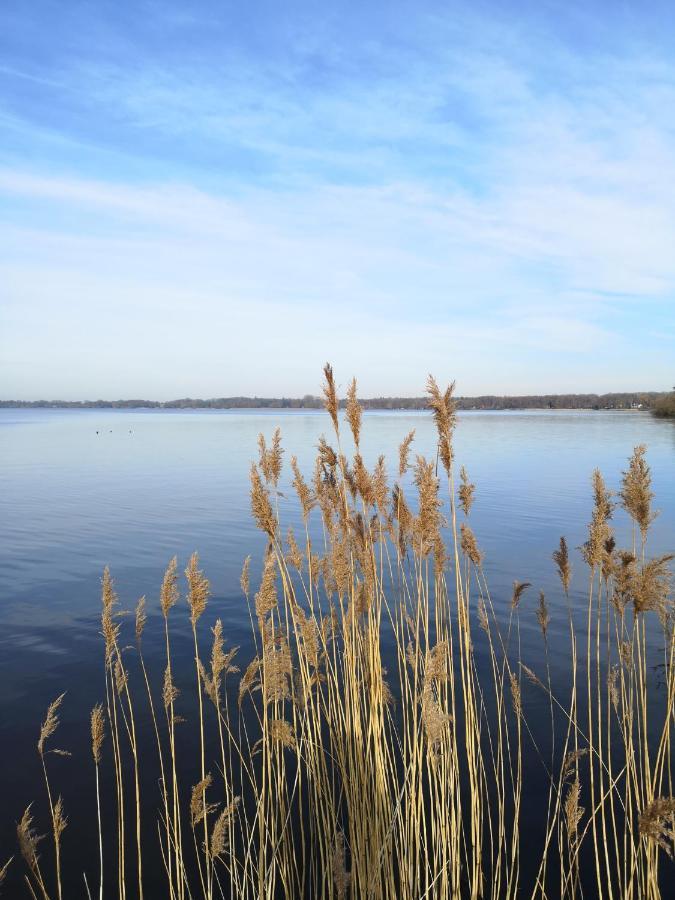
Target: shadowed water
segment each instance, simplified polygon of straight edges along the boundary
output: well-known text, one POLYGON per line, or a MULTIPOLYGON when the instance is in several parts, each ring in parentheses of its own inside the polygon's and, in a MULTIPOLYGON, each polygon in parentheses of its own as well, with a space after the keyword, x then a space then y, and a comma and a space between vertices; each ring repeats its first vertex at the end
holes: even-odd
MULTIPOLYGON (((311 476, 317 438, 331 426, 326 414, 312 411, 132 411, 0 410, 0 810, 0 866, 15 850, 14 824, 32 799, 41 831, 47 830, 41 771, 35 745, 47 704, 67 690, 55 745, 73 753, 71 758, 50 758, 56 791, 63 793, 70 824, 64 835, 64 857, 78 860, 68 896, 85 896, 81 870, 90 859, 90 878, 96 883, 95 809, 88 732, 89 709, 103 697, 103 663, 99 628, 101 571, 110 564, 123 609, 132 609, 140 595, 147 595, 150 618, 145 637, 146 662, 156 680, 163 673, 161 634, 157 626, 157 595, 167 561, 176 553, 182 571, 192 550, 198 550, 213 591, 202 630, 221 617, 229 643, 240 645, 243 664, 251 657, 249 615, 239 587, 240 566, 248 553, 258 560, 265 544, 251 522, 248 503, 248 472, 260 430, 269 435, 280 424, 287 460, 294 453, 307 477, 311 476)), ((552 642, 567 632, 551 556, 562 534, 573 548, 583 543, 592 505, 591 471, 598 466, 614 490, 635 444, 647 443, 659 517, 653 529, 652 554, 675 549, 675 424, 640 412, 530 412, 460 413, 456 437, 456 456, 478 488, 471 521, 486 559, 485 568, 497 608, 509 602, 513 579, 527 580, 550 596, 552 642)), ((431 456, 435 453, 435 431, 427 413, 372 412, 364 415, 362 452, 371 467, 382 452, 395 470, 398 443, 410 429, 417 430, 413 451, 431 456)), ((194 675, 186 616, 176 620, 177 681, 189 691, 194 675)), ((535 665, 543 652, 531 595, 524 603, 522 626, 523 656, 535 665)), ((296 505, 287 481, 282 485, 281 516, 286 525, 299 521, 296 505)), ((578 554, 574 553, 574 594, 582 599, 587 577, 578 554)), ((616 519, 618 545, 630 544, 630 530, 624 516, 616 519)), ((15 866, 7 891, 13 897, 19 867, 15 866)), ((554 671, 565 663, 553 656, 554 671)))

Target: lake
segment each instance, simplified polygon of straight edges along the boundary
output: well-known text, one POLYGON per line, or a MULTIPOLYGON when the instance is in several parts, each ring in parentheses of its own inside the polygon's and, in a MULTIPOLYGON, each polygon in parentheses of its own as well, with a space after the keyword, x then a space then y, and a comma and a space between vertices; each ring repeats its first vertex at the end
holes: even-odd
MULTIPOLYGON (((156 626, 159 585, 168 560, 176 553, 182 571, 192 550, 197 550, 213 591, 205 621, 221 617, 229 644, 240 645, 243 664, 251 657, 250 617, 238 583, 243 559, 251 553, 254 585, 265 542, 252 524, 249 508, 249 466, 257 456, 256 437, 281 425, 286 467, 280 511, 286 524, 300 521, 287 479, 290 456, 295 454, 308 479, 311 475, 316 443, 322 433, 330 434, 330 421, 324 413, 312 411, 184 411, 0 410, 0 863, 15 851, 15 823, 32 800, 41 831, 47 830, 40 765, 35 746, 46 706, 66 690, 56 745, 74 754, 51 762, 56 790, 63 793, 70 824, 64 836, 64 853, 96 854, 88 713, 104 695, 100 623, 100 578, 104 566, 110 566, 123 609, 133 609, 139 596, 147 595, 150 618, 145 648, 147 667, 162 676, 161 635, 156 626)), ((456 456, 478 488, 471 521, 485 558, 485 568, 497 608, 509 603, 513 580, 526 580, 553 597, 560 593, 551 556, 562 534, 573 549, 583 543, 592 507, 591 471, 598 466, 614 490, 635 444, 646 443, 659 516, 653 528, 650 553, 667 553, 675 548, 675 423, 638 411, 460 412, 456 433, 456 456)), ((369 466, 384 452, 391 470, 397 469, 397 445, 410 429, 417 431, 413 452, 435 455, 435 429, 428 413, 377 411, 364 414, 362 451, 369 466)), ((542 649, 532 593, 523 603, 523 657, 536 661, 542 649)), ((185 635, 177 636, 177 681, 193 676, 187 619, 183 617, 185 635)), ((588 573, 575 550, 573 594, 583 597, 588 573)), ((621 546, 630 544, 630 528, 625 516, 616 514, 617 541, 621 546)), ((551 635, 565 633, 566 616, 552 604, 551 635)), ((71 889, 84 896, 80 871, 71 889)))

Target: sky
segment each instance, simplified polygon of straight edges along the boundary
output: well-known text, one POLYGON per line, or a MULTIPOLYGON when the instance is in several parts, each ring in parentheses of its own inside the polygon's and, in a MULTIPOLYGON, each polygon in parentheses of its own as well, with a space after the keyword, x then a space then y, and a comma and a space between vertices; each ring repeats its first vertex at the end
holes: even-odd
POLYGON ((428 373, 456 382, 459 395, 670 389, 675 381, 675 5, 609 0, 514 2, 347 2, 130 0, 3 0, 0 9, 0 399, 91 399, 301 395, 319 392, 322 365, 331 360, 342 386, 355 374, 362 395, 420 395, 428 373))

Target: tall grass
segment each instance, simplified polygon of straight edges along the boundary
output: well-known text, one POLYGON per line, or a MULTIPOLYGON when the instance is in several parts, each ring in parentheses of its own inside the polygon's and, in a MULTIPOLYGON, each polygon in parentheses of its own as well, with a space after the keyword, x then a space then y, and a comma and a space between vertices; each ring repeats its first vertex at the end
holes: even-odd
MULTIPOLYGON (((586 608, 575 608, 570 591, 572 560, 564 537, 552 557, 561 582, 557 597, 540 595, 531 613, 527 582, 516 582, 505 614, 490 594, 478 539, 469 523, 477 488, 454 458, 455 411, 452 386, 443 391, 431 377, 426 385, 438 438, 435 458, 413 457, 414 432, 401 442, 393 486, 381 456, 370 470, 361 455, 361 410, 353 381, 342 418, 333 371, 325 366, 324 398, 333 436, 320 439, 314 470, 308 479, 291 458, 292 483, 302 515, 302 534, 284 529, 278 510, 283 451, 278 429, 269 442, 261 435, 250 487, 252 515, 267 541, 259 585, 251 590, 248 559, 240 578, 252 625, 255 655, 239 672, 236 647, 226 651, 222 620, 213 627, 211 656, 203 658, 200 619, 209 601, 209 585, 194 554, 185 571, 195 667, 193 718, 182 726, 195 734, 197 780, 188 795, 180 780, 182 699, 175 685, 172 647, 179 596, 177 560, 170 562, 160 591, 165 667, 159 707, 141 650, 147 610, 143 597, 136 611, 135 647, 125 646, 113 582, 106 569, 102 589, 104 695, 90 715, 99 858, 68 861, 84 872, 86 889, 99 884, 99 897, 142 897, 147 871, 140 821, 155 817, 163 867, 163 896, 176 900, 192 897, 458 898, 573 897, 657 898, 674 872, 663 865, 674 849, 671 737, 675 713, 675 641, 668 566, 672 556, 648 557, 653 497, 644 447, 635 448, 617 497, 612 497, 598 471, 592 481, 594 499, 587 541, 581 549, 588 580, 586 608), (521 658, 521 616, 535 616, 542 642, 539 672, 521 658), (113 823, 101 817, 99 768, 112 766, 116 815, 113 823), (618 505, 633 523, 632 547, 617 549, 611 525, 618 505), (161 778, 155 792, 141 791, 142 753, 155 753, 161 778), (549 647, 551 614, 558 614, 568 622, 569 647, 549 647), (141 747, 136 733, 139 716, 149 716, 156 747, 141 747), (656 684, 651 618, 658 622, 663 684, 656 684), (528 790, 534 764, 542 770, 546 788, 535 796, 528 790), (130 666, 138 667, 145 696, 131 696, 130 666), (538 693, 543 701, 544 723, 527 719, 538 693), (104 870, 104 846, 115 848, 116 868, 104 870), (552 652, 558 669, 564 660, 567 681, 552 676, 552 652), (346 428, 356 453, 348 460, 344 452, 346 428), (539 839, 523 838, 534 821, 539 839)), ((51 815, 53 873, 40 864, 30 805, 17 828, 29 896, 61 898, 60 836, 66 824, 61 798, 54 802, 45 759, 58 724, 59 697, 49 709, 38 740, 51 815)))

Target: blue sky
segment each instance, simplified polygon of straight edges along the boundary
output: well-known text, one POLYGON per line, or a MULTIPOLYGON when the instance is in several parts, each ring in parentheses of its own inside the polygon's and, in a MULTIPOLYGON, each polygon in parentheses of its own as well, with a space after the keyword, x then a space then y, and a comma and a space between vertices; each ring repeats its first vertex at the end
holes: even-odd
POLYGON ((4 1, 0 10, 0 397, 152 397, 304 394, 318 391, 322 363, 331 359, 342 382, 357 374, 363 395, 420 393, 429 370, 443 380, 457 379, 459 394, 668 389, 675 379, 675 16, 673 4, 618 2, 249 2, 4 1))

